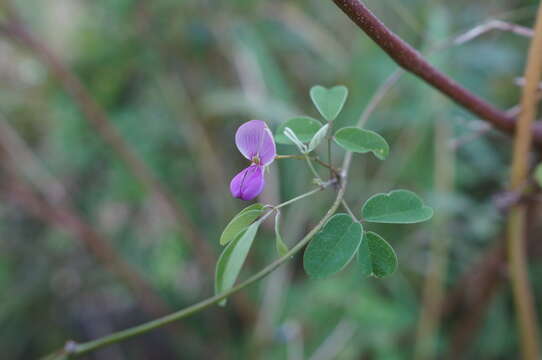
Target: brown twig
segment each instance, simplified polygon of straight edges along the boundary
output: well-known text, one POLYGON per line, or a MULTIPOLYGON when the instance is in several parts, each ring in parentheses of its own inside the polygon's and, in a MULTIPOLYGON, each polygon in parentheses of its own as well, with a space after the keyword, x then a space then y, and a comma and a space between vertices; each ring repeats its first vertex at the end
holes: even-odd
MULTIPOLYGON (((336 5, 401 67, 407 71, 417 76, 436 89, 472 113, 489 122, 495 127, 507 133, 513 133, 516 125, 514 118, 485 101, 442 73, 434 67, 416 50, 391 31, 359 0, 332 0, 336 5)), ((538 146, 542 145, 542 127, 537 125, 533 130, 533 136, 538 146)))
POLYGON ((103 139, 115 152, 139 181, 152 191, 156 193, 172 212, 185 239, 191 244, 200 263, 207 269, 214 269, 214 257, 209 246, 201 236, 184 210, 177 202, 173 194, 169 192, 151 170, 124 139, 118 131, 112 124, 106 113, 99 104, 95 101, 79 78, 46 46, 27 30, 15 10, 11 6, 8 10, 8 22, 0 25, 0 33, 20 43, 33 51, 50 70, 71 96, 85 116, 103 139))

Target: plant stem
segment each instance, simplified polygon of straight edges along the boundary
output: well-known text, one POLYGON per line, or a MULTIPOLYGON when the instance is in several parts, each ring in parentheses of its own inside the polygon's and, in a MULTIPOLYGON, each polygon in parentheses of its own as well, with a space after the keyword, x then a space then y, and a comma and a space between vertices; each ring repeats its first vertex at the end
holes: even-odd
MULTIPOLYGON (((333 165, 332 160, 331 142, 332 140, 333 128, 334 120, 330 120, 329 122, 328 120, 328 128, 326 132, 327 150, 328 163, 332 166, 333 165)), ((334 176, 334 173, 330 167, 330 178, 334 176)))
POLYGON ((325 183, 324 183, 320 186, 308 192, 286 201, 278 205, 273 207, 274 210, 278 209, 290 204, 321 191, 326 188, 330 185, 336 181, 329 181, 325 183))
MULTIPOLYGON (((332 137, 328 136, 327 141, 327 148, 328 160, 329 164, 332 164, 331 151, 331 138, 332 137)), ((330 169, 330 177, 334 176, 333 175, 333 172, 331 168, 330 169)), ((331 121, 330 123, 330 128, 331 126, 331 121)))
POLYGON ((405 71, 399 68, 392 73, 379 87, 370 100, 358 121, 358 127, 363 128, 376 108, 391 89, 397 82, 401 78, 405 71))
MULTIPOLYGON (((323 161, 317 157, 313 156, 310 156, 306 155, 308 156, 310 160, 315 161, 316 163, 333 171, 334 175, 337 176, 339 175, 339 170, 332 166, 328 163, 323 161)), ((297 159, 301 160, 305 159, 305 155, 278 155, 274 158, 278 160, 283 159, 297 159)))
MULTIPOLYGON (((538 325, 534 301, 528 278, 527 260, 525 252, 526 226, 526 204, 517 204, 510 209, 507 225, 508 257, 511 273, 511 280, 516 307, 523 359, 530 360, 539 359, 540 350, 538 325)), ((510 190, 519 191, 527 180, 529 155, 532 144, 532 134, 531 130, 537 111, 537 92, 542 73, 542 6, 539 6, 533 37, 529 51, 525 71, 525 81, 521 101, 521 112, 519 116, 515 137, 510 190)))
MULTIPOLYGON (((72 342, 68 343, 65 350, 69 356, 79 356, 100 348, 147 332, 154 329, 161 327, 199 312, 254 283, 267 275, 287 261, 302 249, 334 213, 339 206, 343 198, 346 184, 343 180, 335 200, 324 216, 312 230, 308 233, 289 251, 286 254, 238 285, 225 292, 206 299, 184 309, 158 319, 118 332, 112 334, 93 341, 79 344, 72 342)), ((323 188, 319 188, 279 205, 284 206, 294 200, 302 198, 321 190, 323 188)))
POLYGON ((309 156, 305 154, 305 158, 308 166, 312 173, 315 177, 315 178, 320 179, 320 176, 314 167, 309 156))
POLYGON ((360 222, 356 217, 355 215, 349 206, 347 202, 343 199, 342 202, 342 204, 345 209, 355 222, 360 222))

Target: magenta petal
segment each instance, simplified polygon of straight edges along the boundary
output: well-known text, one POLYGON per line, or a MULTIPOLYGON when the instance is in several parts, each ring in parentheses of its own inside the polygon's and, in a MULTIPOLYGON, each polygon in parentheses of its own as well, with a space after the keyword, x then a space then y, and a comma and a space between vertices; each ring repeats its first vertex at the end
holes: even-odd
POLYGON ((230 189, 233 196, 237 198, 247 201, 251 200, 258 196, 263 190, 265 183, 262 166, 252 165, 242 171, 233 178, 230 184, 230 189))
POLYGON ((265 123, 260 120, 252 120, 245 123, 239 127, 236 133, 235 140, 237 146, 240 152, 249 160, 253 161, 255 157, 259 157, 259 163, 264 166, 270 164, 274 159, 276 155, 276 149, 274 140, 271 132, 265 123))

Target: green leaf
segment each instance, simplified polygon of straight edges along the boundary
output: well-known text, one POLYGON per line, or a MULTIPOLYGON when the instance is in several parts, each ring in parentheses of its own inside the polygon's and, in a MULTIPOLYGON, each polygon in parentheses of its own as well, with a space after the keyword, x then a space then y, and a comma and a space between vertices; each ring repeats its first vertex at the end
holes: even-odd
POLYGON ((395 190, 388 193, 375 194, 366 201, 362 208, 362 216, 367 222, 384 223, 407 224, 422 222, 430 219, 433 215, 433 210, 431 207, 424 205, 422 199, 412 192, 405 190, 395 190))
POLYGON ((352 259, 361 243, 363 230, 361 224, 353 221, 349 215, 345 214, 336 214, 328 220, 322 229, 314 238, 308 246, 304 254, 304 268, 307 274, 314 278, 323 278, 333 274, 343 269, 352 259))
POLYGON ((295 134, 300 141, 306 143, 310 141, 322 126, 322 125, 318 120, 308 117, 297 117, 288 120, 278 126, 275 135, 275 141, 280 144, 290 145, 293 143, 288 137, 284 135, 284 131, 287 127, 291 129, 295 134))
POLYGON ((348 89, 344 86, 336 86, 330 89, 318 85, 310 88, 310 96, 314 104, 322 116, 328 121, 333 121, 338 115, 342 109, 348 95, 348 89))
POLYGON ((310 141, 309 143, 307 152, 310 152, 314 150, 318 147, 325 137, 327 133, 328 127, 329 129, 329 124, 325 124, 313 137, 310 141))
POLYGON ((394 250, 384 239, 374 232, 366 232, 364 236, 358 251, 357 260, 359 268, 362 274, 366 276, 384 277, 392 274, 396 270, 398 261, 394 250))
POLYGON ((263 214, 264 210, 264 206, 262 204, 256 203, 245 208, 234 217, 228 224, 221 235, 220 240, 220 245, 225 245, 235 238, 241 231, 243 231, 259 217, 263 214))
POLYGON ((542 187, 542 163, 536 167, 534 177, 535 175, 535 179, 539 185, 540 186, 542 187))
MULTIPOLYGON (((219 258, 216 266, 215 279, 215 295, 220 294, 232 288, 235 283, 248 254, 260 224, 260 220, 251 225, 243 232, 236 237, 224 250, 219 258)), ((222 306, 226 304, 226 300, 224 299, 218 304, 222 306)))
POLYGON ((276 244, 276 248, 277 252, 280 257, 284 256, 289 250, 287 246, 284 242, 280 234, 280 211, 279 213, 277 209, 277 213, 275 217, 275 226, 276 244))
POLYGON ((389 146, 385 139, 382 136, 375 132, 354 127, 345 127, 338 130, 335 134, 334 139, 337 144, 346 150, 358 153, 363 153, 372 152, 378 159, 383 160, 389 155, 389 146))

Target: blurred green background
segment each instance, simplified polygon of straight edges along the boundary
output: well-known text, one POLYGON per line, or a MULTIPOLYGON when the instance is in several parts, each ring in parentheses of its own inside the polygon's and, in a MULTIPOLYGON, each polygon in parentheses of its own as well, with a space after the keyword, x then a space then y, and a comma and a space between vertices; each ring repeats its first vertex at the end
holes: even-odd
MULTIPOLYGON (((212 294, 213 271, 194 250, 201 247, 211 265, 222 251, 217 241, 225 224, 246 204, 229 195, 229 180, 246 165, 232 141, 237 126, 250 119, 264 119, 272 129, 293 115, 318 116, 308 97, 310 86, 344 84, 351 91, 338 125, 354 124, 379 86, 393 73, 397 66, 329 1, 191 0, 21 1, 12 2, 35 42, 30 44, 18 33, 0 36, 0 343, 0 359, 35 359, 61 347, 66 340, 86 341, 132 326, 191 304, 212 294), (139 157, 167 191, 167 199, 179 206, 176 218, 165 200, 128 168, 82 110, 72 83, 45 51, 72 70, 135 156, 139 157), (178 221, 179 211, 193 227, 193 232, 178 221)), ((428 357, 440 359, 518 359, 518 334, 502 251, 503 217, 499 200, 507 181, 511 139, 491 129, 415 78, 407 74, 391 89, 369 120, 367 128, 380 132, 392 146, 389 159, 384 162, 362 155, 355 155, 346 199, 356 211, 371 194, 400 187, 418 192, 437 212, 432 222, 408 227, 389 225, 375 227, 397 250, 400 269, 386 280, 363 279, 353 266, 326 280, 311 280, 303 273, 300 255, 261 282, 236 295, 225 309, 214 307, 171 326, 92 353, 85 359, 407 359, 428 357), (420 335, 419 320, 425 306, 423 290, 439 267, 444 268, 442 316, 435 329, 420 335)), ((370 0, 365 3, 393 30, 417 48, 429 54, 431 48, 494 18, 532 27, 537 2, 524 0, 445 1, 427 0, 370 0)), ((431 61, 462 84, 505 110, 517 104, 520 91, 515 80, 522 75, 528 39, 507 32, 493 31, 470 42, 428 55, 431 61)), ((275 204, 311 189, 311 176, 298 160, 283 160, 273 163, 261 201, 275 204)), ((321 218, 334 195, 330 191, 288 207, 283 215, 283 237, 291 246, 321 218)), ((272 221, 260 233, 241 277, 254 272, 276 258, 272 221)), ((537 300, 542 297, 540 247, 530 243, 531 275, 537 300)), ((542 234, 535 208, 530 235, 534 239, 542 234)), ((295 153, 293 147, 279 146, 279 154, 295 153)), ((343 154, 334 148, 335 164, 343 154)), ((4 12, 0 25, 13 16, 4 12)))

